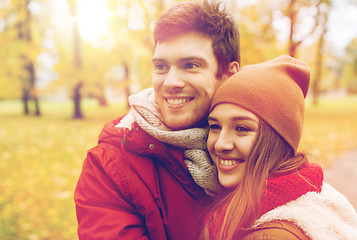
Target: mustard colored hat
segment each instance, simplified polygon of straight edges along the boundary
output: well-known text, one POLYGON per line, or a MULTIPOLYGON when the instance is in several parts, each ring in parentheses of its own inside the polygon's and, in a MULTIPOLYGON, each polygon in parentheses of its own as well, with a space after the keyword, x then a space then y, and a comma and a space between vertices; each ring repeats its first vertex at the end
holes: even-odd
POLYGON ((302 61, 292 57, 284 55, 263 63, 245 66, 235 74, 221 84, 214 94, 210 109, 211 112, 217 105, 224 103, 229 103, 241 106, 250 111, 262 119, 278 132, 290 145, 296 154, 299 145, 302 133, 304 117, 304 100, 308 91, 310 79, 310 69, 308 65, 302 61))

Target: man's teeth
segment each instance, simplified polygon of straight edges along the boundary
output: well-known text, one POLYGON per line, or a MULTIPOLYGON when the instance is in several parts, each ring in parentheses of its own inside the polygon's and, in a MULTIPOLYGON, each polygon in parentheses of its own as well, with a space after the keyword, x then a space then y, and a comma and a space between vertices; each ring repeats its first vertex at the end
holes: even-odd
POLYGON ((238 163, 238 161, 234 160, 224 160, 220 159, 220 164, 226 166, 230 166, 234 165, 238 163))
POLYGON ((167 102, 172 105, 178 105, 186 103, 191 100, 188 98, 178 98, 180 99, 174 98, 176 99, 167 99, 167 102))

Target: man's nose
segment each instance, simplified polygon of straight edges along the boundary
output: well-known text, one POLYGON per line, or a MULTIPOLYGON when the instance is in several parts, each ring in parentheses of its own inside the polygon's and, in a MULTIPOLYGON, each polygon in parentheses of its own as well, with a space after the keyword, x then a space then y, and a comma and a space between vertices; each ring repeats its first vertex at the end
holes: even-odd
POLYGON ((171 67, 168 72, 164 81, 163 86, 168 89, 174 89, 183 88, 185 85, 185 83, 183 79, 182 78, 182 74, 177 68, 173 67, 171 67))

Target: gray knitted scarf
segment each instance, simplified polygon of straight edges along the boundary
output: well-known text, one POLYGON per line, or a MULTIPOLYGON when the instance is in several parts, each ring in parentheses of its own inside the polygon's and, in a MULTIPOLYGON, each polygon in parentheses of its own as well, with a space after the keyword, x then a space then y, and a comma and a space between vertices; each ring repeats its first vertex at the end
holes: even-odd
POLYGON ((221 187, 218 181, 216 167, 212 164, 206 149, 206 141, 208 133, 208 128, 192 128, 176 131, 171 130, 163 123, 160 112, 155 102, 154 90, 150 88, 129 97, 129 103, 131 107, 129 114, 117 125, 130 128, 131 123, 135 121, 146 132, 160 141, 166 143, 179 147, 184 149, 184 161, 195 182, 201 187, 205 189, 206 193, 212 195, 218 193, 221 187))

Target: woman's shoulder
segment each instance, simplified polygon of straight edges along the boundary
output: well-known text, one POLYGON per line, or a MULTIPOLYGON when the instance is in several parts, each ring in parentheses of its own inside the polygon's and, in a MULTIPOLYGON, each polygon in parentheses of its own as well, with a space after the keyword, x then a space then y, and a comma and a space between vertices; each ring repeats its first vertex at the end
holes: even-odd
POLYGON ((299 227, 292 223, 287 221, 278 221, 268 222, 260 225, 254 228, 245 230, 243 236, 238 239, 245 240, 301 240, 310 240, 310 238, 304 234, 304 233, 299 227))

